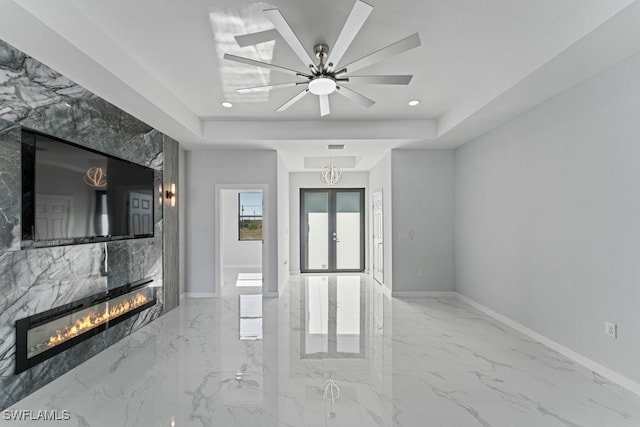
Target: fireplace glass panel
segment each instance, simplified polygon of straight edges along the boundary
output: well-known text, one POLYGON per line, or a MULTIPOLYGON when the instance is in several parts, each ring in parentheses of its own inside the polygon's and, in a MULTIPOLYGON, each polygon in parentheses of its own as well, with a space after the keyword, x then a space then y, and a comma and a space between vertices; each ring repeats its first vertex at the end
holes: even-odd
POLYGON ((134 310, 154 300, 153 287, 144 287, 133 291, 68 314, 27 330, 27 358, 30 359, 67 341, 92 330, 134 310))

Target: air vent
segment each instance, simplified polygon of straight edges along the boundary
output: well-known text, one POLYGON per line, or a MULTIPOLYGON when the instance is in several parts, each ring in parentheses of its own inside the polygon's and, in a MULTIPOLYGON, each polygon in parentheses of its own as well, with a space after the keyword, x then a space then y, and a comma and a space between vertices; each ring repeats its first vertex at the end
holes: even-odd
POLYGON ((344 144, 329 144, 328 147, 329 150, 340 150, 344 149, 344 144))

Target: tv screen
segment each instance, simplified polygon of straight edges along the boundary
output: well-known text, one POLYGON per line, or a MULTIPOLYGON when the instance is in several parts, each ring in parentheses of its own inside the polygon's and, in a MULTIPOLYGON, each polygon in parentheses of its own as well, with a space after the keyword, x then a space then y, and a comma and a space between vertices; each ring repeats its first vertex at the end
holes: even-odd
POLYGON ((152 237, 154 232, 154 170, 150 168, 82 147, 66 141, 29 130, 22 129, 22 188, 23 192, 22 215, 22 239, 36 242, 51 241, 77 241, 85 238, 91 241, 143 237, 152 237))

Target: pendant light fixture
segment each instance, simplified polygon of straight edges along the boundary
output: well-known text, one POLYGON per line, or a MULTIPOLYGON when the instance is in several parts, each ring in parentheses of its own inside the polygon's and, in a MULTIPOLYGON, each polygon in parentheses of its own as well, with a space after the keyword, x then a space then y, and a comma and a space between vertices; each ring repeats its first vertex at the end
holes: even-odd
POLYGON ((337 167, 332 164, 330 159, 330 164, 324 167, 320 175, 320 179, 324 184, 329 185, 335 185, 342 181, 342 173, 341 169, 337 167))
POLYGON ((102 167, 92 167, 87 169, 83 177, 84 182, 88 185, 95 188, 102 188, 106 187, 107 183, 107 175, 102 167))

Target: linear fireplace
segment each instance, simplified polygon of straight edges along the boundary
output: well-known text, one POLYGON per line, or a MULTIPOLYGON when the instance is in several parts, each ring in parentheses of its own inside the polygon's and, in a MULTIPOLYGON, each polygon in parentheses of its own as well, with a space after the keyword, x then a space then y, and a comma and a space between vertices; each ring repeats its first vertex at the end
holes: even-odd
POLYGON ((155 288, 150 286, 152 279, 144 279, 107 292, 98 294, 16 321, 16 374, 26 370, 39 363, 115 325, 156 304, 156 297, 155 288))

